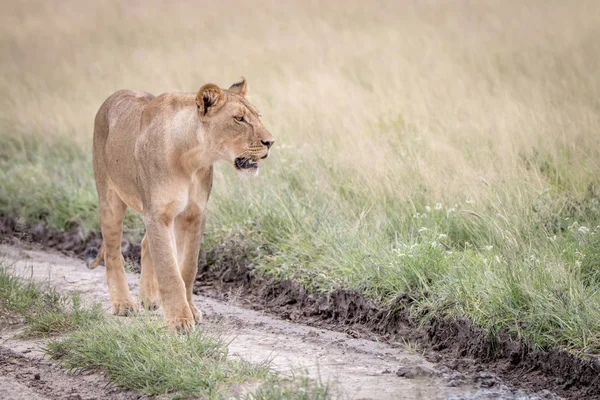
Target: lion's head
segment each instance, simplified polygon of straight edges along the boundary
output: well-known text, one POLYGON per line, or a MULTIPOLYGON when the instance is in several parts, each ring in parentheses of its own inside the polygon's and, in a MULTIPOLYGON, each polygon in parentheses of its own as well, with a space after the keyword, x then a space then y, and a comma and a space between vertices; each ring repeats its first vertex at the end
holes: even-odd
POLYGON ((211 147, 220 154, 220 159, 232 163, 237 170, 244 171, 258 171, 258 161, 268 157, 269 149, 274 144, 274 138, 260 122, 260 114, 256 108, 248 102, 246 97, 248 90, 247 81, 242 78, 240 82, 234 83, 227 91, 213 84, 207 84, 201 87, 196 97, 198 112, 211 147))

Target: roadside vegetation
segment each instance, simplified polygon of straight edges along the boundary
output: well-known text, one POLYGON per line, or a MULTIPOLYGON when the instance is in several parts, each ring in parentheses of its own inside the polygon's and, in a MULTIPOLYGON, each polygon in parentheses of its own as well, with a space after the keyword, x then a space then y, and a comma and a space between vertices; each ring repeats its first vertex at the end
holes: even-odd
POLYGON ((190 398, 216 399, 229 398, 270 399, 301 399, 314 400, 331 398, 331 392, 327 386, 301 375, 291 379, 272 373, 269 360, 259 363, 251 363, 239 358, 229 356, 226 342, 219 332, 205 327, 184 335, 169 331, 164 325, 161 318, 145 315, 125 320, 107 316, 99 304, 83 304, 78 293, 62 294, 52 287, 14 274, 9 266, 0 262, 0 326, 25 327, 21 337, 41 337, 46 339, 43 349, 49 357, 62 364, 65 368, 75 370, 101 370, 106 372, 110 381, 121 388, 132 389, 151 395, 166 395, 170 398, 190 398))
MULTIPOLYGON (((0 64, 0 189, 0 212, 61 230, 78 223, 88 232, 98 230, 96 197, 91 166, 92 125, 96 110, 108 95, 120 88, 144 89, 156 94, 166 91, 195 91, 207 81, 226 87, 242 74, 249 80, 252 101, 261 109, 264 124, 277 138, 271 157, 263 162, 257 179, 240 178, 229 165, 218 165, 204 245, 211 247, 236 234, 250 241, 257 270, 282 278, 291 278, 317 291, 354 287, 377 301, 387 302, 406 292, 416 295, 415 318, 428 318, 435 315, 464 317, 494 334, 503 330, 525 337, 537 348, 565 347, 575 352, 600 354, 600 76, 597 69, 600 53, 599 4, 593 0, 574 3, 536 0, 525 3, 512 1, 424 3, 389 1, 365 10, 363 2, 326 3, 266 3, 259 10, 247 3, 198 7, 190 4, 167 8, 152 2, 138 5, 109 2, 99 4, 20 2, 8 5, 0 29, 6 62, 0 64)), ((138 238, 143 229, 139 217, 129 213, 126 223, 126 234, 138 238)))
POLYGON ((63 296, 52 287, 38 284, 30 280, 24 280, 12 274, 7 266, 0 261, 0 322, 5 326, 26 324, 22 336, 29 337, 47 337, 52 335, 63 334, 82 327, 88 324, 93 324, 104 320, 103 312, 99 305, 94 305, 90 307, 83 307, 78 293, 73 293, 68 296, 63 296))

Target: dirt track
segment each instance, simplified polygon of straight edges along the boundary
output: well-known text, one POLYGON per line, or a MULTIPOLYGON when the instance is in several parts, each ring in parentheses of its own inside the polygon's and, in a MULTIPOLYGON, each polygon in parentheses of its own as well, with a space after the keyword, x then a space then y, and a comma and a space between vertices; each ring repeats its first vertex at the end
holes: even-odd
MULTIPOLYGON (((232 298, 225 302, 196 294, 195 301, 205 313, 207 324, 221 328, 231 336, 230 353, 256 362, 271 357, 273 368, 284 374, 305 373, 332 384, 343 398, 360 399, 464 399, 497 398, 512 399, 559 398, 548 392, 528 395, 505 385, 499 378, 485 371, 467 375, 427 361, 414 351, 401 346, 392 346, 375 341, 354 338, 344 333, 301 325, 237 306, 232 298)), ((17 398, 79 398, 83 399, 104 398, 139 398, 136 393, 116 391, 112 388, 92 383, 99 379, 106 382, 103 377, 96 374, 85 375, 85 379, 74 377, 41 357, 39 343, 12 338, 10 333, 3 332, 0 348, 0 386, 13 391, 3 390, 0 399, 17 398)), ((83 261, 54 253, 22 249, 10 246, 0 246, 0 252, 13 261, 16 271, 40 281, 48 281, 62 291, 79 290, 85 299, 101 301, 109 307, 103 266, 91 271, 86 269, 83 261)), ((138 274, 127 274, 132 293, 137 294, 138 274)))

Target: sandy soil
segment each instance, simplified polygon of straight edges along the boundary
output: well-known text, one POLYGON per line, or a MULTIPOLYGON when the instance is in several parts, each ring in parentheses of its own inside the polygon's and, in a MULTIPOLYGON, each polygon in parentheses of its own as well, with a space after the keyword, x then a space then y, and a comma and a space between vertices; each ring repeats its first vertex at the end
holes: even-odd
MULTIPOLYGON (((196 294, 195 302, 204 311, 207 325, 224 330, 231 340, 230 353, 234 356, 254 361, 270 359, 275 370, 283 374, 307 373, 312 377, 331 384, 339 397, 351 399, 481 399, 489 398, 518 399, 560 398, 549 392, 527 394, 506 385, 496 376, 486 371, 467 376, 459 372, 427 361, 411 346, 393 346, 375 341, 353 338, 347 334, 301 325, 262 313, 237 306, 234 299, 225 302, 196 294)), ((17 398, 38 399, 70 398, 75 399, 115 398, 124 399, 144 397, 130 391, 121 391, 111 387, 101 374, 90 373, 74 376, 43 357, 39 342, 14 338, 14 332, 0 331, 0 400, 17 398)), ((18 273, 48 282, 62 291, 78 290, 86 300, 101 301, 109 309, 108 293, 106 288, 104 266, 88 271, 83 261, 46 251, 25 250, 17 247, 1 245, 0 253, 13 264, 18 273)), ((127 277, 132 292, 136 295, 139 276, 128 272, 127 277)))

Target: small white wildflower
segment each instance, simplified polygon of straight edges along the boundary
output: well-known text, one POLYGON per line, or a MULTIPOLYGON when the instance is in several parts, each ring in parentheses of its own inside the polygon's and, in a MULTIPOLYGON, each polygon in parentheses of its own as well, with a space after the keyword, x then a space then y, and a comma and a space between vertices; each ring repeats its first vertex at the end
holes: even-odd
POLYGON ((426 213, 427 212, 431 212, 431 207, 429 206, 425 206, 426 213))
POLYGON ((431 245, 434 247, 436 247, 440 244, 436 241, 432 241, 434 242, 431 242, 431 245))
POLYGON ((429 229, 425 227, 421 227, 418 231, 420 233, 424 232, 428 230, 429 229))
POLYGON ((435 210, 441 210, 442 208, 442 204, 440 203, 436 203, 435 208, 435 210))
POLYGON ((493 245, 488 245, 486 247, 485 245, 485 249, 488 251, 491 251, 493 249, 493 245))
POLYGON ((575 266, 577 267, 581 267, 581 261, 577 260, 576 262, 575 260, 575 266))
POLYGON ((579 226, 578 232, 584 234, 586 234, 590 232, 590 229, 585 226, 581 226, 580 228, 579 226))
POLYGON ((447 238, 447 235, 445 234, 440 234, 438 237, 439 240, 442 240, 447 238))
POLYGON ((453 251, 446 251, 446 255, 452 255, 453 253, 453 251))
POLYGON ((456 208, 454 207, 451 208, 447 210, 447 215, 456 211, 456 208))
POLYGON ((465 242, 465 247, 471 247, 472 246, 470 242, 466 241, 465 242))

